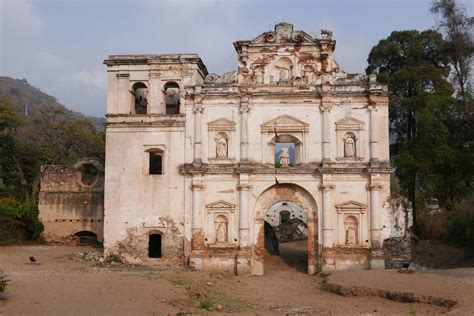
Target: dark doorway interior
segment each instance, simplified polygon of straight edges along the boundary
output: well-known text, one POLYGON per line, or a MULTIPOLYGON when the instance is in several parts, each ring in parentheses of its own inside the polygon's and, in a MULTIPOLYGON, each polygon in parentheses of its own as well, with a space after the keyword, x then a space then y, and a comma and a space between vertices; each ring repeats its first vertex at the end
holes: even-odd
POLYGON ((161 258, 162 250, 162 235, 158 234, 152 234, 150 235, 149 236, 148 257, 151 258, 161 258))
POLYGON ((80 245, 89 245, 93 246, 101 244, 98 241, 97 236, 95 233, 88 231, 80 231, 75 234, 76 237, 77 235, 80 239, 80 245))

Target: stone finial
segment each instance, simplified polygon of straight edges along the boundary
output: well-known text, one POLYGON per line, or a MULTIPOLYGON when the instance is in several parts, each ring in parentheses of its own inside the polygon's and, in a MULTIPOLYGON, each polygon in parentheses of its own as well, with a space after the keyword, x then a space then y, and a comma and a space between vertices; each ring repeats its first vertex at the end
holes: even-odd
POLYGON ((321 29, 321 35, 322 39, 332 39, 333 33, 332 31, 324 29, 321 29))

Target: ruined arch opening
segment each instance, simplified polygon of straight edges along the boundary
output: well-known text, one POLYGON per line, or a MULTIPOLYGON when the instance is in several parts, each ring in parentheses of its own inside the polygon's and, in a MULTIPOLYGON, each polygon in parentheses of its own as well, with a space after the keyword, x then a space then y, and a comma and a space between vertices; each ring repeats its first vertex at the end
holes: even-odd
POLYGON ((153 232, 149 234, 148 245, 148 257, 151 258, 161 258, 162 256, 162 233, 153 232))
POLYGON ((171 115, 175 115, 180 113, 180 89, 179 85, 175 82, 171 81, 165 84, 163 88, 164 97, 166 106, 166 114, 171 115))
POLYGON ((79 237, 80 246, 81 245, 88 245, 95 246, 100 245, 100 242, 98 241, 97 234, 94 233, 90 231, 80 231, 74 234, 74 235, 78 237, 79 237))
MULTIPOLYGON (((307 221, 307 216, 305 210, 299 205, 290 201, 281 201, 275 203, 267 210, 265 220, 265 232, 264 236, 265 240, 264 244, 267 252, 272 255, 279 255, 281 259, 288 265, 302 271, 306 271, 308 254, 307 249, 307 234, 308 230, 307 221)), ((278 261, 270 258, 269 262, 278 261)))
POLYGON ((148 102, 147 98, 148 96, 148 89, 146 85, 142 82, 136 82, 132 87, 132 88, 131 92, 134 106, 134 110, 135 114, 147 114, 147 110, 148 102))
POLYGON ((98 168, 91 163, 85 163, 87 164, 83 164, 80 170, 81 174, 81 180, 82 184, 86 186, 90 186, 94 185, 97 181, 99 175, 99 171, 98 168))
POLYGON ((282 268, 285 264, 302 272, 314 273, 319 270, 318 230, 317 219, 317 206, 314 198, 306 189, 298 185, 290 183, 278 183, 264 190, 259 196, 255 205, 255 228, 259 237, 253 254, 254 258, 253 274, 264 274, 264 271, 272 271, 276 265, 282 268))

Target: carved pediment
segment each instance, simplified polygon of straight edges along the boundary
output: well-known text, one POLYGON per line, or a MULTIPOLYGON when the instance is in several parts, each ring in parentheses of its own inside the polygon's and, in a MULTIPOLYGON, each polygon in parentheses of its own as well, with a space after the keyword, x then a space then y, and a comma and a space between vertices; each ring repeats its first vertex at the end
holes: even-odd
POLYGON ((364 122, 354 118, 350 117, 346 117, 335 122, 337 131, 338 130, 362 130, 365 123, 364 122))
POLYGON ((366 212, 367 206, 361 203, 351 200, 337 205, 336 206, 337 212, 340 213, 346 211, 358 211, 362 213, 366 212))
POLYGON ((235 128, 236 123, 225 118, 219 118, 219 119, 212 121, 208 123, 208 129, 211 130, 234 130, 235 128))
POLYGON ((222 200, 221 200, 214 202, 210 203, 205 206, 206 207, 208 211, 218 210, 222 210, 224 209, 230 211, 234 211, 236 206, 236 205, 230 203, 222 200))
POLYGON ((276 128, 276 131, 292 131, 297 132, 306 131, 309 126, 310 125, 306 123, 289 115, 282 115, 265 123, 261 124, 262 131, 274 131, 276 128))

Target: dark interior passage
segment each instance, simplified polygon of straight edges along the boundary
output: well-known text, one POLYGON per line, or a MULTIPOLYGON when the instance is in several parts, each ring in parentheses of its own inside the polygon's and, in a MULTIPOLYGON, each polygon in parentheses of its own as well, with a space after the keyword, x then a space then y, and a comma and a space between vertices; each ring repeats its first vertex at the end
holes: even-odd
POLYGON ((149 258, 161 258, 162 252, 162 235, 158 234, 152 234, 150 235, 149 236, 148 255, 149 258))

